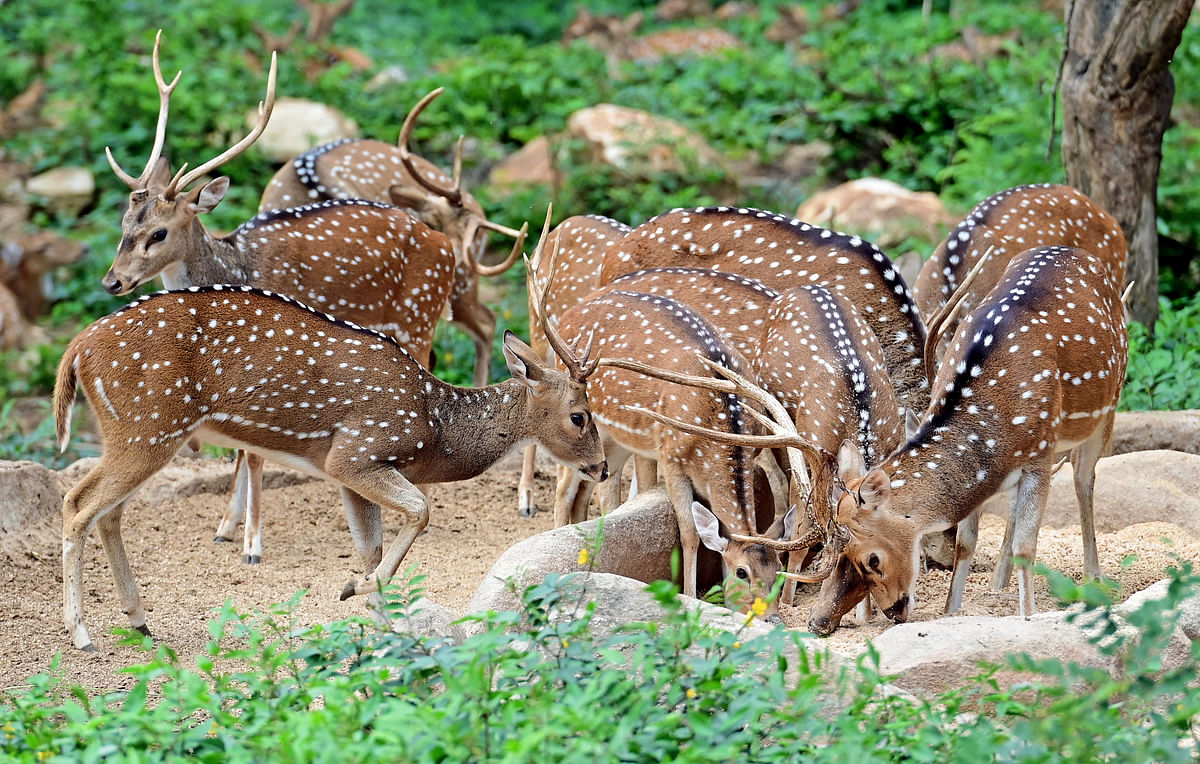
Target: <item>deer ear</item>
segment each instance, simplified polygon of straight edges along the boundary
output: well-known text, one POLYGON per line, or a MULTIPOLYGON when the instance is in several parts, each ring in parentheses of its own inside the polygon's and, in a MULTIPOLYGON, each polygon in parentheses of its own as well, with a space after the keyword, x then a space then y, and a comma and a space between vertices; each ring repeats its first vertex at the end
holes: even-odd
POLYGON ((506 330, 504 335, 502 347, 507 366, 514 379, 533 389, 537 389, 539 385, 545 378, 546 366, 533 349, 510 331, 506 330))
POLYGON ((417 189, 403 184, 396 184, 389 187, 388 192, 393 205, 413 210, 419 213, 423 213, 428 209, 430 200, 428 195, 417 189))
POLYGON ((691 508, 692 516, 696 526, 700 539, 706 547, 721 554, 727 548, 728 540, 720 536, 719 529, 719 521, 711 511, 698 502, 693 501, 691 508))
POLYGON ((838 449, 838 474, 843 482, 848 481, 862 475, 867 472, 865 461, 859 449, 853 440, 845 439, 838 449))
POLYGON ((920 419, 912 409, 904 408, 906 438, 910 439, 915 436, 920 427, 920 419))
POLYGON ((231 183, 227 176, 221 176, 201 186, 193 195, 188 204, 189 208, 198 214, 207 213, 217 206, 224 197, 231 183))
POLYGON ((858 493, 862 498, 864 506, 873 508, 887 501, 890 497, 891 482, 889 476, 882 469, 875 469, 864 478, 858 489, 858 493))

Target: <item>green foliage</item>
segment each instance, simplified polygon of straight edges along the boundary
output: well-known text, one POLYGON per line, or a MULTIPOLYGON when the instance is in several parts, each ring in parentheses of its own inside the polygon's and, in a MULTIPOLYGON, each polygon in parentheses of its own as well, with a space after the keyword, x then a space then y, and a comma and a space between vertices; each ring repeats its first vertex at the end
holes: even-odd
MULTIPOLYGON (((124 643, 146 650, 146 661, 127 670, 135 684, 127 691, 98 694, 59 678, 57 662, 16 690, 0 694, 0 729, 10 761, 153 762, 185 758, 206 761, 674 761, 683 762, 898 761, 1191 761, 1191 751, 1180 746, 1200 710, 1200 691, 1194 686, 1200 650, 1179 668, 1163 672, 1160 657, 1179 616, 1179 605, 1200 582, 1189 563, 1168 571, 1168 592, 1126 617, 1134 630, 1116 630, 1109 594, 1046 571, 1056 592, 1085 604, 1073 618, 1094 633, 1099 648, 1118 660, 1115 674, 1052 661, 1010 656, 1006 665, 1040 677, 1033 683, 1002 690, 991 667, 969 686, 924 701, 883 693, 874 652, 847 671, 834 671, 822 651, 805 651, 800 634, 778 630, 754 637, 702 627, 697 612, 684 609, 672 586, 662 581, 647 588, 664 612, 658 622, 628 624, 605 636, 593 632, 587 573, 549 577, 521 593, 522 609, 471 617, 479 631, 461 644, 384 630, 365 618, 309 627, 297 626, 293 612, 298 599, 247 615, 227 604, 209 627, 211 640, 192 668, 184 666, 172 649, 129 631, 124 643)), ((420 592, 419 578, 389 592, 389 612, 401 625, 420 592)))
POLYGON ((1179 300, 1174 303, 1160 297, 1160 315, 1151 333, 1144 324, 1134 322, 1129 325, 1130 354, 1126 380, 1120 403, 1122 410, 1165 409, 1187 409, 1200 407, 1200 389, 1192 382, 1189 370, 1200 368, 1200 295, 1193 295, 1190 300, 1179 300))

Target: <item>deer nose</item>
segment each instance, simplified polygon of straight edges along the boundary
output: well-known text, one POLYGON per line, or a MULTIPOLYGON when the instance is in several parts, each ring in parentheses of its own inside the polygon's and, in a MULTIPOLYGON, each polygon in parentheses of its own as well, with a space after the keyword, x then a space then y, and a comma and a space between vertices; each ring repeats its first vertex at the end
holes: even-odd
POLYGON ((102 281, 104 288, 111 294, 118 295, 123 293, 123 285, 121 280, 114 276, 113 272, 110 270, 106 275, 102 281))
POLYGON ((809 630, 815 634, 823 637, 832 634, 836 628, 836 624, 827 615, 816 615, 811 617, 808 623, 809 630))
POLYGON ((906 622, 909 600, 908 594, 904 594, 891 606, 883 610, 885 616, 897 623, 906 622))

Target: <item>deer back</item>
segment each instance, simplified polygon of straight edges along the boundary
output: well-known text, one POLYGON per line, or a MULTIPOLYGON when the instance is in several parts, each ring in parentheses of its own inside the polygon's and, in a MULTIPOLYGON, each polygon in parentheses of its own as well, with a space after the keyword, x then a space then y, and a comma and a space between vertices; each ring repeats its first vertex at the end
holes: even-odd
MULTIPOLYGON (((937 247, 923 266, 913 286, 913 297, 921 316, 927 320, 947 303, 966 275, 990 249, 988 261, 963 295, 963 313, 969 312, 1001 279, 1011 258, 1032 247, 1054 245, 1075 247, 1087 250, 1102 261, 1109 279, 1120 288, 1124 283, 1127 254, 1125 238, 1117 221, 1083 193, 1070 186, 1054 184, 1017 186, 990 196, 977 204, 937 247)), ((944 335, 947 339, 953 335, 953 325, 949 325, 944 335)))
POLYGON ((888 371, 900 404, 918 412, 925 410, 928 398, 928 384, 921 355, 926 332, 902 276, 883 252, 863 239, 814 226, 775 213, 747 208, 714 207, 674 210, 654 218, 635 228, 606 253, 600 281, 605 284, 624 274, 648 268, 676 266, 710 268, 753 278, 778 291, 805 283, 826 285, 851 301, 872 328, 885 352, 888 371))

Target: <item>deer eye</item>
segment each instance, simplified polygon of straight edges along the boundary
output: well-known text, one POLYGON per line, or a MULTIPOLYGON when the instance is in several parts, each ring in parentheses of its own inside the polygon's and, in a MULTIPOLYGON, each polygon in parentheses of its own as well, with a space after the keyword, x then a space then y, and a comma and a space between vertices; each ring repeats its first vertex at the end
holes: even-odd
POLYGON ((165 240, 167 236, 167 230, 162 228, 156 230, 152 233, 149 240, 153 243, 161 242, 165 240))
POLYGON ((738 578, 744 580, 748 580, 749 574, 747 570, 743 567, 738 567, 735 572, 738 578))
POLYGON ((575 427, 583 428, 586 422, 586 418, 584 414, 577 412, 570 414, 570 420, 575 427))
POLYGON ((868 567, 875 573, 882 575, 881 564, 880 558, 876 553, 871 553, 868 559, 868 567))

